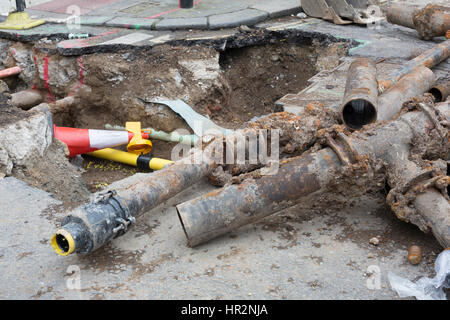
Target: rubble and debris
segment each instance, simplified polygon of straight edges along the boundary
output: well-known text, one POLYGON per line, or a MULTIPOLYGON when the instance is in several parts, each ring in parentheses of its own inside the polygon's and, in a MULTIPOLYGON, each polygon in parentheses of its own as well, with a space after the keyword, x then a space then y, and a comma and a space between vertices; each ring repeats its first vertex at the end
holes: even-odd
POLYGON ((422 249, 419 247, 421 246, 413 245, 409 247, 408 252, 408 262, 413 265, 417 265, 421 262, 422 258, 422 249))
POLYGON ((435 270, 436 274, 434 278, 422 277, 415 282, 413 282, 397 275, 389 271, 388 278, 392 289, 402 298, 414 296, 417 300, 447 300, 446 294, 443 289, 450 289, 450 248, 440 253, 435 262, 435 270))
POLYGON ((416 5, 410 5, 403 3, 394 3, 387 9, 387 20, 391 23, 400 25, 417 30, 420 38, 426 40, 430 40, 436 37, 445 36, 447 31, 450 30, 450 7, 447 7, 431 3, 422 8, 416 5))

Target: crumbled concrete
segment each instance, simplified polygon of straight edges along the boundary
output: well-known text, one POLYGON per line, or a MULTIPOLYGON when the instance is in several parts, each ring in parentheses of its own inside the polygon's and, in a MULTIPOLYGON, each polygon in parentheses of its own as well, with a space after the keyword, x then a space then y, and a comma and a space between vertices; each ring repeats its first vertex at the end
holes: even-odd
POLYGON ((31 167, 42 157, 52 141, 52 128, 51 113, 48 111, 35 111, 23 119, 9 123, 5 123, 1 120, 0 141, 0 175, 4 176, 12 173, 14 169, 18 170, 22 168, 31 167))

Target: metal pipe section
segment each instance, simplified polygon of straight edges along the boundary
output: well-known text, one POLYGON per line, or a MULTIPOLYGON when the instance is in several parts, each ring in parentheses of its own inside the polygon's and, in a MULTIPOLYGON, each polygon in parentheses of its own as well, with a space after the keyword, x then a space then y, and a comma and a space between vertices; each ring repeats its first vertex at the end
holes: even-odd
POLYGON ((404 3, 393 3, 387 10, 386 15, 387 21, 393 24, 404 26, 415 30, 415 25, 413 20, 413 16, 422 8, 416 5, 408 5, 404 3))
POLYGON ((200 244, 236 229, 242 226, 259 220, 276 212, 292 206, 310 194, 323 191, 329 181, 336 175, 337 169, 341 166, 339 158, 330 148, 326 148, 313 155, 308 155, 294 158, 281 165, 277 174, 263 177, 259 179, 249 179, 238 185, 232 185, 212 192, 193 200, 181 204, 176 207, 182 225, 188 241, 188 245, 192 247, 200 244))
MULTIPOLYGON (((232 185, 218 190, 181 204, 177 206, 178 215, 188 241, 188 246, 195 246, 227 233, 246 224, 252 223, 302 201, 306 201, 308 195, 321 192, 326 189, 328 185, 336 181, 336 173, 340 170, 342 157, 338 157, 336 152, 329 148, 325 148, 319 152, 295 158, 281 165, 278 173, 272 176, 264 176, 257 179, 249 179, 238 185, 232 185)), ((389 123, 385 126, 371 130, 370 134, 362 131, 356 133, 347 146, 351 146, 350 150, 357 150, 358 155, 381 159, 387 162, 387 167, 393 166, 399 158, 403 149, 408 149, 417 135, 427 135, 434 124, 424 112, 410 112, 389 123)), ((441 224, 443 217, 447 217, 446 230, 432 230, 439 234, 439 238, 443 246, 450 245, 450 238, 448 218, 450 207, 449 201, 441 195, 435 199, 439 205, 432 208, 438 211, 431 211, 427 198, 436 192, 432 189, 424 192, 426 196, 418 197, 414 202, 420 214, 427 218, 431 226, 441 224)), ((438 109, 450 120, 450 109, 448 105, 438 109)))
POLYGON ((378 121, 390 120, 402 109, 403 103, 410 99, 411 99, 429 91, 435 83, 435 75, 429 68, 423 67, 417 67, 416 69, 402 78, 401 80, 388 90, 379 96, 378 103, 379 104, 378 117, 378 121))
POLYGON ((434 97, 435 98, 435 102, 445 102, 450 95, 450 79, 446 81, 437 83, 434 87, 432 87, 429 91, 434 97))
POLYGON ((51 243, 55 251, 59 254, 65 256, 72 253, 87 254, 99 248, 111 240, 125 233, 130 225, 134 224, 136 218, 146 212, 191 186, 211 172, 215 167, 213 162, 203 157, 203 161, 198 161, 203 155, 202 150, 194 149, 189 156, 166 167, 162 170, 147 174, 138 174, 123 180, 111 184, 107 191, 97 194, 95 200, 77 208, 63 219, 61 228, 52 236, 51 243))
POLYGON ((22 70, 20 67, 16 66, 17 67, 8 68, 0 71, 0 79, 2 79, 11 76, 19 74, 23 71, 22 70))
POLYGON ((179 0, 179 7, 185 9, 193 8, 194 4, 194 1, 192 0, 179 0))
POLYGON ((419 34, 419 38, 426 40, 430 40, 437 37, 445 36, 447 31, 450 30, 450 8, 434 4, 428 4, 425 8, 419 11, 414 13, 413 20, 415 27, 419 34))
POLYGON ((44 98, 41 92, 37 90, 32 89, 26 90, 11 94, 11 98, 10 102, 13 106, 26 110, 28 110, 44 101, 44 98))
POLYGON ((377 71, 375 62, 373 60, 366 58, 358 58, 351 63, 347 75, 347 79, 345 93, 343 102, 341 106, 340 113, 343 123, 352 129, 357 130, 361 129, 363 125, 369 124, 377 120, 378 100, 378 92, 377 71))
POLYGON ((419 66, 423 66, 428 68, 432 68, 448 58, 450 55, 450 39, 443 42, 406 63, 389 75, 387 79, 379 81, 378 87, 379 93, 382 93, 391 87, 396 83, 403 77, 410 73, 419 66))
POLYGON ((445 36, 447 31, 450 30, 450 8, 434 4, 429 4, 424 8, 414 5, 410 5, 403 3, 393 3, 387 10, 386 14, 388 22, 417 30, 421 39, 430 40, 436 37, 445 36))

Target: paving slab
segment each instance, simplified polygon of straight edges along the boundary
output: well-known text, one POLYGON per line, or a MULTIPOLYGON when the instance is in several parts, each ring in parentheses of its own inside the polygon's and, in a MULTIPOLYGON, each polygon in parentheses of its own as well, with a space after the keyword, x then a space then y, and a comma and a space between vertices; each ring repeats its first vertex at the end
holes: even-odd
POLYGON ((198 18, 185 18, 163 19, 156 22, 154 28, 157 30, 166 30, 189 29, 206 29, 208 26, 208 21, 206 17, 200 17, 198 18))
POLYGON ((267 12, 254 9, 245 9, 245 10, 217 15, 213 15, 208 18, 209 24, 209 28, 212 29, 228 28, 243 25, 249 25, 251 26, 267 18, 268 18, 269 14, 267 12))
POLYGON ((30 6, 26 9, 33 17, 45 19, 53 23, 65 23, 66 19, 73 15, 77 15, 81 17, 80 23, 84 25, 100 25, 114 18, 114 26, 126 28, 137 25, 147 26, 152 23, 144 23, 141 19, 159 19, 157 29, 163 29, 178 30, 183 29, 188 30, 193 28, 198 29, 207 29, 210 25, 213 29, 243 25, 252 25, 270 17, 278 17, 296 13, 301 10, 299 0, 285 0, 275 1, 263 0, 259 1, 251 0, 196 0, 193 9, 180 9, 178 0, 153 0, 149 1, 139 0, 102 0, 98 1, 82 0, 55 0, 30 6), (209 19, 210 23, 204 23, 209 19), (94 18, 85 18, 90 16, 94 18))

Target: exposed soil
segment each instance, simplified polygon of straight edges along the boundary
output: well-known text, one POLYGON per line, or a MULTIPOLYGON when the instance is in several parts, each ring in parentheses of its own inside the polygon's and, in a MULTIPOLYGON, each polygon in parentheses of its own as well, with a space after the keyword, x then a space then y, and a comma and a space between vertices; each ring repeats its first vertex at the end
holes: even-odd
MULTIPOLYGON (((274 112, 274 102, 286 94, 299 92, 308 85, 308 80, 319 71, 336 67, 339 63, 339 59, 347 53, 348 47, 342 43, 322 45, 314 41, 310 45, 282 42, 273 42, 263 45, 232 49, 219 53, 214 49, 201 46, 158 46, 150 50, 123 51, 118 53, 87 55, 79 57, 62 57, 46 45, 45 50, 35 50, 32 44, 11 43, 10 53, 2 63, 6 66, 12 66, 15 59, 21 59, 22 67, 25 71, 14 81, 8 83, 11 92, 22 90, 24 81, 28 79, 29 85, 41 90, 49 102, 71 95, 77 96, 77 104, 67 112, 54 115, 53 122, 58 126, 98 129, 104 129, 105 124, 124 126, 126 121, 140 121, 143 127, 150 127, 168 132, 178 129, 186 129, 192 132, 183 119, 168 108, 151 102, 154 98, 181 99, 190 105, 197 112, 208 117, 221 126, 232 129, 241 128, 250 120, 274 112), (49 73, 49 78, 45 80, 44 72, 49 73)), ((72 166, 63 156, 47 159, 48 165, 38 164, 31 174, 15 174, 28 182, 52 193, 58 198, 68 203, 66 195, 78 190, 75 202, 83 201, 87 190, 94 192, 101 190, 111 183, 139 172, 138 168, 85 156, 75 159, 72 166), (69 168, 76 171, 86 183, 82 186, 69 179, 67 172, 63 177, 49 176, 46 172, 55 172, 59 175, 60 168, 69 168)), ((174 144, 155 140, 153 144, 152 156, 169 159, 174 144)), ((26 116, 26 112, 19 110, 14 112, 18 118, 26 116)), ((58 147, 53 152, 60 152, 58 147)))

